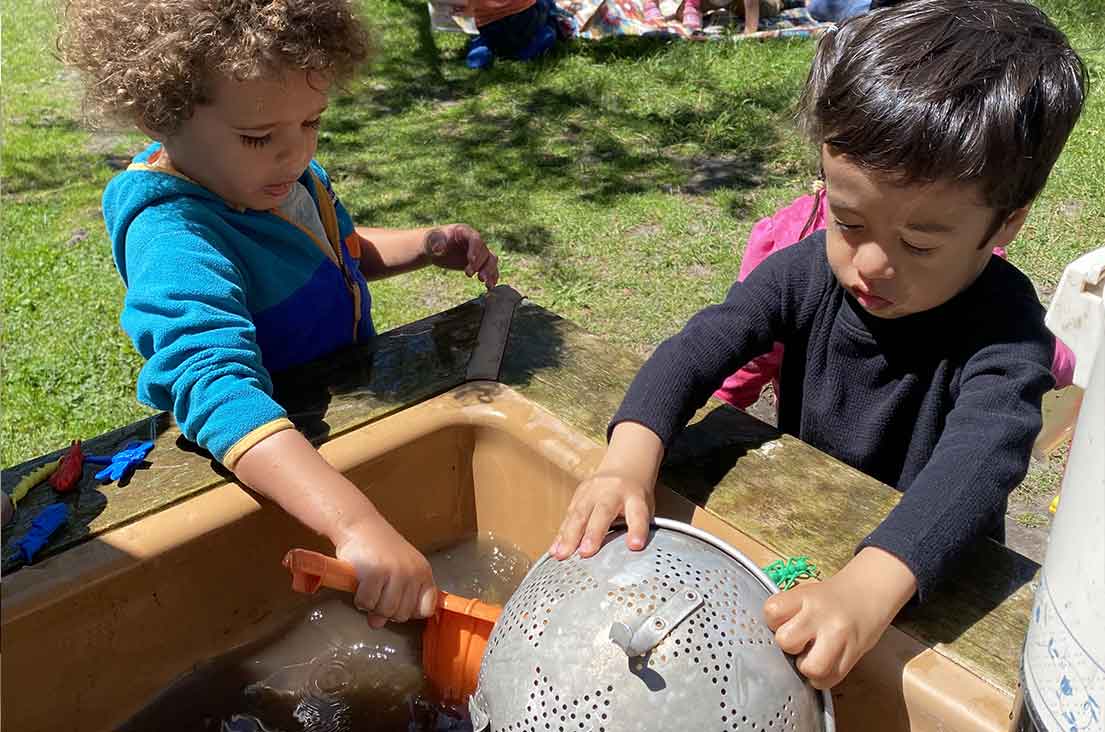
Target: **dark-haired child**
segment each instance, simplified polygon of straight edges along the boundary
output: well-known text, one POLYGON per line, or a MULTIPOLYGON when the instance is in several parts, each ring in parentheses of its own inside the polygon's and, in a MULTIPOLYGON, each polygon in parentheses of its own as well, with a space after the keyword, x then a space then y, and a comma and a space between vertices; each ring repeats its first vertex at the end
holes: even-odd
POLYGON ((1023 478, 1041 421, 1041 398, 1054 384, 1050 369, 1054 344, 1030 280, 992 252, 1016 237, 1082 110, 1086 78, 1083 63, 1039 8, 1019 0, 919 0, 854 18, 821 39, 801 102, 804 129, 821 154, 829 228, 771 256, 731 289, 725 301, 696 314, 680 333, 661 344, 636 377, 611 424, 610 445, 597 473, 579 486, 551 551, 558 557, 594 554, 615 516, 626 516, 630 548, 643 548, 653 507, 654 484, 664 450, 726 376, 779 341, 784 345, 779 428, 904 492, 900 502, 858 548, 854 558, 834 577, 771 597, 763 611, 781 649, 798 655, 798 668, 820 689, 837 684, 880 637, 905 603, 915 596, 922 602, 968 544, 985 535, 1002 538, 1007 495, 1023 478))

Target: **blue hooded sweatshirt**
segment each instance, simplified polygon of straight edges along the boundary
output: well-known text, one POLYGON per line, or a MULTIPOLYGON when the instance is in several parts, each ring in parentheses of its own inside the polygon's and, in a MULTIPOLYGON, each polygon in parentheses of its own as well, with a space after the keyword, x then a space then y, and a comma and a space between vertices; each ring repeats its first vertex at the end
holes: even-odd
POLYGON ((341 347, 373 337, 370 294, 359 268, 360 239, 347 212, 335 196, 325 171, 314 160, 299 179, 314 203, 327 239, 281 212, 238 209, 159 160, 161 146, 155 143, 135 158, 131 166, 110 181, 103 196, 103 210, 116 264, 127 290, 120 323, 146 361, 138 377, 138 397, 144 404, 172 412, 183 434, 231 469, 245 451, 269 435, 292 426, 283 408, 272 399, 272 373, 316 359, 341 347))

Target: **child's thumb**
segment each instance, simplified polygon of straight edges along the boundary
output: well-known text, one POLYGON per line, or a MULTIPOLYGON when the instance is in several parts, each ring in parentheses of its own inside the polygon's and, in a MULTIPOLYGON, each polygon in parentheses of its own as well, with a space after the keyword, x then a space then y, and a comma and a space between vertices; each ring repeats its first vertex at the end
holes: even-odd
POLYGON ((773 632, 798 613, 802 606, 801 592, 785 591, 773 595, 766 600, 763 608, 764 618, 768 626, 773 632))
POLYGON ((439 228, 435 228, 428 232, 425 239, 425 251, 427 255, 435 257, 441 256, 446 253, 448 246, 448 238, 445 232, 439 228))
POLYGON ((438 592, 435 587, 431 586, 423 589, 420 598, 418 612, 418 617, 425 618, 431 617, 436 612, 438 601, 438 592))

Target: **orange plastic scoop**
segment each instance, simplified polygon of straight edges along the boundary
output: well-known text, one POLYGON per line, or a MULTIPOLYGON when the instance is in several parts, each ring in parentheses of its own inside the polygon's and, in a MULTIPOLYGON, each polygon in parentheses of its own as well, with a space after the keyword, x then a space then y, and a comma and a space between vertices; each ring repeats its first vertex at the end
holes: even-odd
MULTIPOLYGON (((437 611, 427 620, 422 637, 422 660, 425 674, 445 702, 464 702, 475 691, 481 660, 493 626, 501 614, 501 607, 439 591, 437 611)), ((323 587, 355 593, 358 583, 355 569, 348 563, 316 552, 303 549, 293 549, 283 558, 283 565, 292 573, 292 590, 310 594, 323 587)))

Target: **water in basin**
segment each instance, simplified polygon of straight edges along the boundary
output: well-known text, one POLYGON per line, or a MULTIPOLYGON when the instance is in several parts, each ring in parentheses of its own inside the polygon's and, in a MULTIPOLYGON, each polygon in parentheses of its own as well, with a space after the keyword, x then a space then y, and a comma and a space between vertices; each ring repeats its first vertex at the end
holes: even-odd
MULTIPOLYGON (((422 623, 392 624, 377 631, 369 627, 364 616, 352 607, 350 596, 327 591, 307 598, 290 597, 287 617, 276 632, 245 644, 186 673, 119 729, 123 732, 168 728, 184 732, 421 732, 472 729, 464 709, 439 703, 423 674, 419 658, 422 623)), ((485 534, 429 555, 436 582, 443 590, 503 605, 530 567, 530 560, 518 550, 485 534)))

